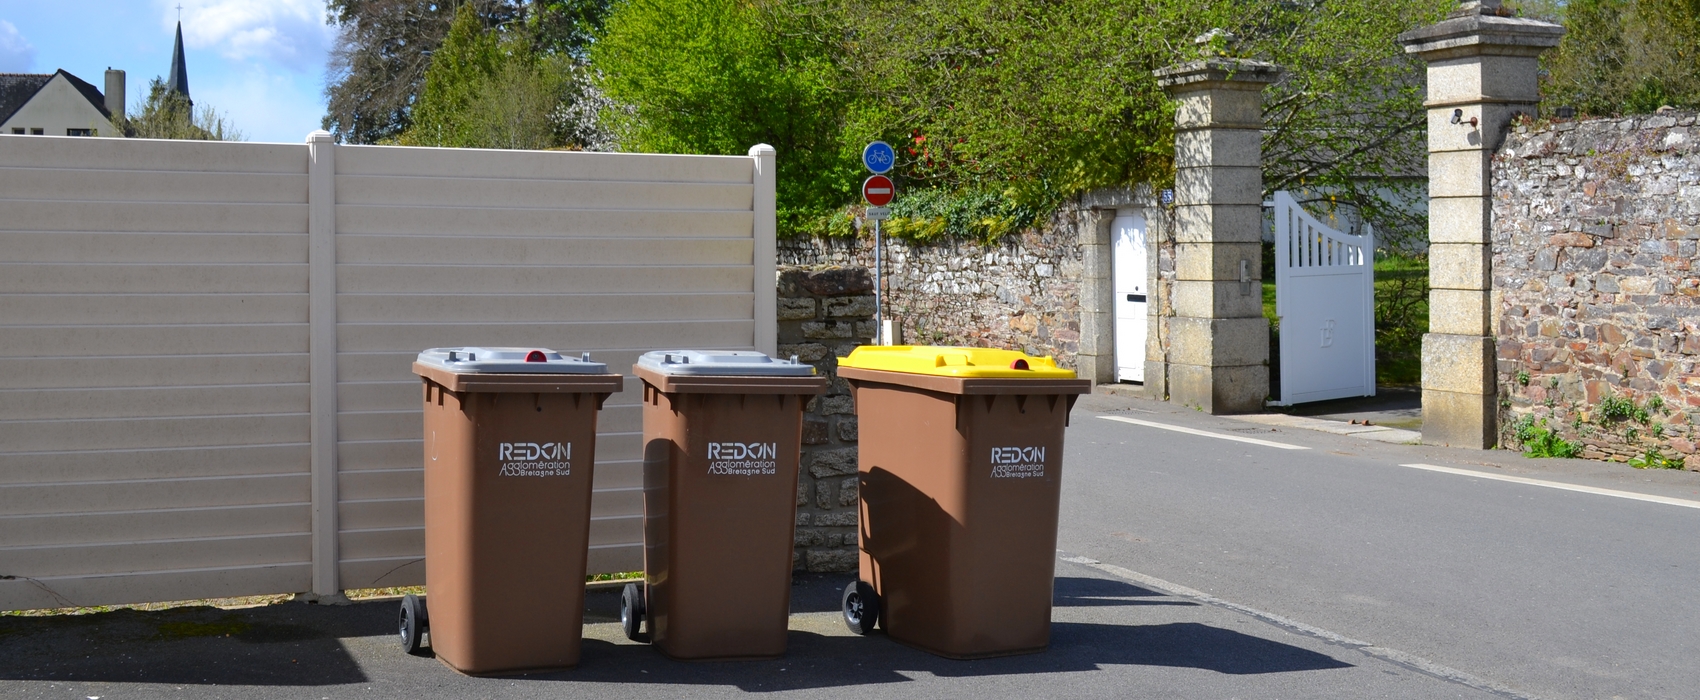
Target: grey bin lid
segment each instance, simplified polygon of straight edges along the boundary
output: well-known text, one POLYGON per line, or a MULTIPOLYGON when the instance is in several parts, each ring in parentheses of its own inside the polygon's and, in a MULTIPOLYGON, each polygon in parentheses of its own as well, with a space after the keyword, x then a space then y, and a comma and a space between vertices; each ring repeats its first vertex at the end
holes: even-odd
POLYGON ((776 360, 758 351, 698 350, 669 350, 647 352, 639 358, 638 365, 665 375, 714 376, 814 376, 815 370, 812 366, 792 360, 776 360))
POLYGON ((420 353, 417 358, 419 363, 458 373, 571 374, 608 374, 607 364, 589 361, 589 354, 585 353, 579 358, 570 358, 550 349, 517 347, 456 347, 452 348, 435 348, 420 353), (526 361, 533 353, 541 353, 543 361, 526 361))

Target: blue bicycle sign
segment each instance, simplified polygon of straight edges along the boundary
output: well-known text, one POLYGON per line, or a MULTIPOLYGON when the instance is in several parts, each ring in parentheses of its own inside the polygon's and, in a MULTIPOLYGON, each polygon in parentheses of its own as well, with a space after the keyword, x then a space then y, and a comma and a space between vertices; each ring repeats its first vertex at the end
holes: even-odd
POLYGON ((875 141, 868 144, 864 149, 862 156, 865 167, 874 174, 882 174, 891 170, 895 162, 895 152, 890 145, 882 141, 875 141))

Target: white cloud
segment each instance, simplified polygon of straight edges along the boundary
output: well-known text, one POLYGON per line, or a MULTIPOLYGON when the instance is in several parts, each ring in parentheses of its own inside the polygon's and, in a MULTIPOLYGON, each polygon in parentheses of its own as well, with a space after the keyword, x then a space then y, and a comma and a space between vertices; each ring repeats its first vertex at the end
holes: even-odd
POLYGON ((17 29, 14 25, 7 21, 0 19, 0 72, 27 72, 33 67, 36 50, 17 29))
POLYGON ((212 48, 231 60, 265 60, 302 72, 316 72, 322 70, 330 43, 334 35, 333 29, 325 24, 325 6, 322 0, 156 0, 168 28, 174 26, 177 19, 177 5, 182 4, 182 19, 185 42, 192 48, 212 48))

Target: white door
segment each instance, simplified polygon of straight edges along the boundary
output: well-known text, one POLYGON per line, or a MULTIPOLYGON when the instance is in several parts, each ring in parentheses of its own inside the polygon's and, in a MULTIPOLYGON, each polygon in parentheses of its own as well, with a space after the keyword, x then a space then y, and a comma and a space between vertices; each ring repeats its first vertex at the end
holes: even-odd
POLYGON ((1146 220, 1140 215, 1118 215, 1112 223, 1113 275, 1115 322, 1115 353, 1118 381, 1144 382, 1147 331, 1147 291, 1148 253, 1146 220))
POLYGON ((1361 237, 1334 230, 1306 212, 1287 191, 1275 192, 1276 230, 1276 286, 1277 314, 1280 319, 1280 398, 1277 404, 1286 405, 1339 398, 1375 395, 1373 237, 1367 226, 1361 237))

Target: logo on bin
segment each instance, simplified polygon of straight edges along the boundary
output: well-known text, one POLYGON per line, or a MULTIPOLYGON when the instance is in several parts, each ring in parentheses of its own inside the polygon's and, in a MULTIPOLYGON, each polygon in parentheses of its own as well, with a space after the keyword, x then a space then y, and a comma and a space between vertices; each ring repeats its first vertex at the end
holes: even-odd
POLYGON ((991 449, 992 478, 1038 478, 1044 476, 1045 458, 1046 448, 1042 446, 1036 447, 995 447, 991 449))
POLYGON ((707 447, 707 456, 709 460, 709 475, 773 475, 777 473, 777 443, 710 442, 707 447))
POLYGON ((500 443, 498 457, 501 462, 500 476, 526 477, 571 476, 571 444, 567 442, 523 443, 500 443))

